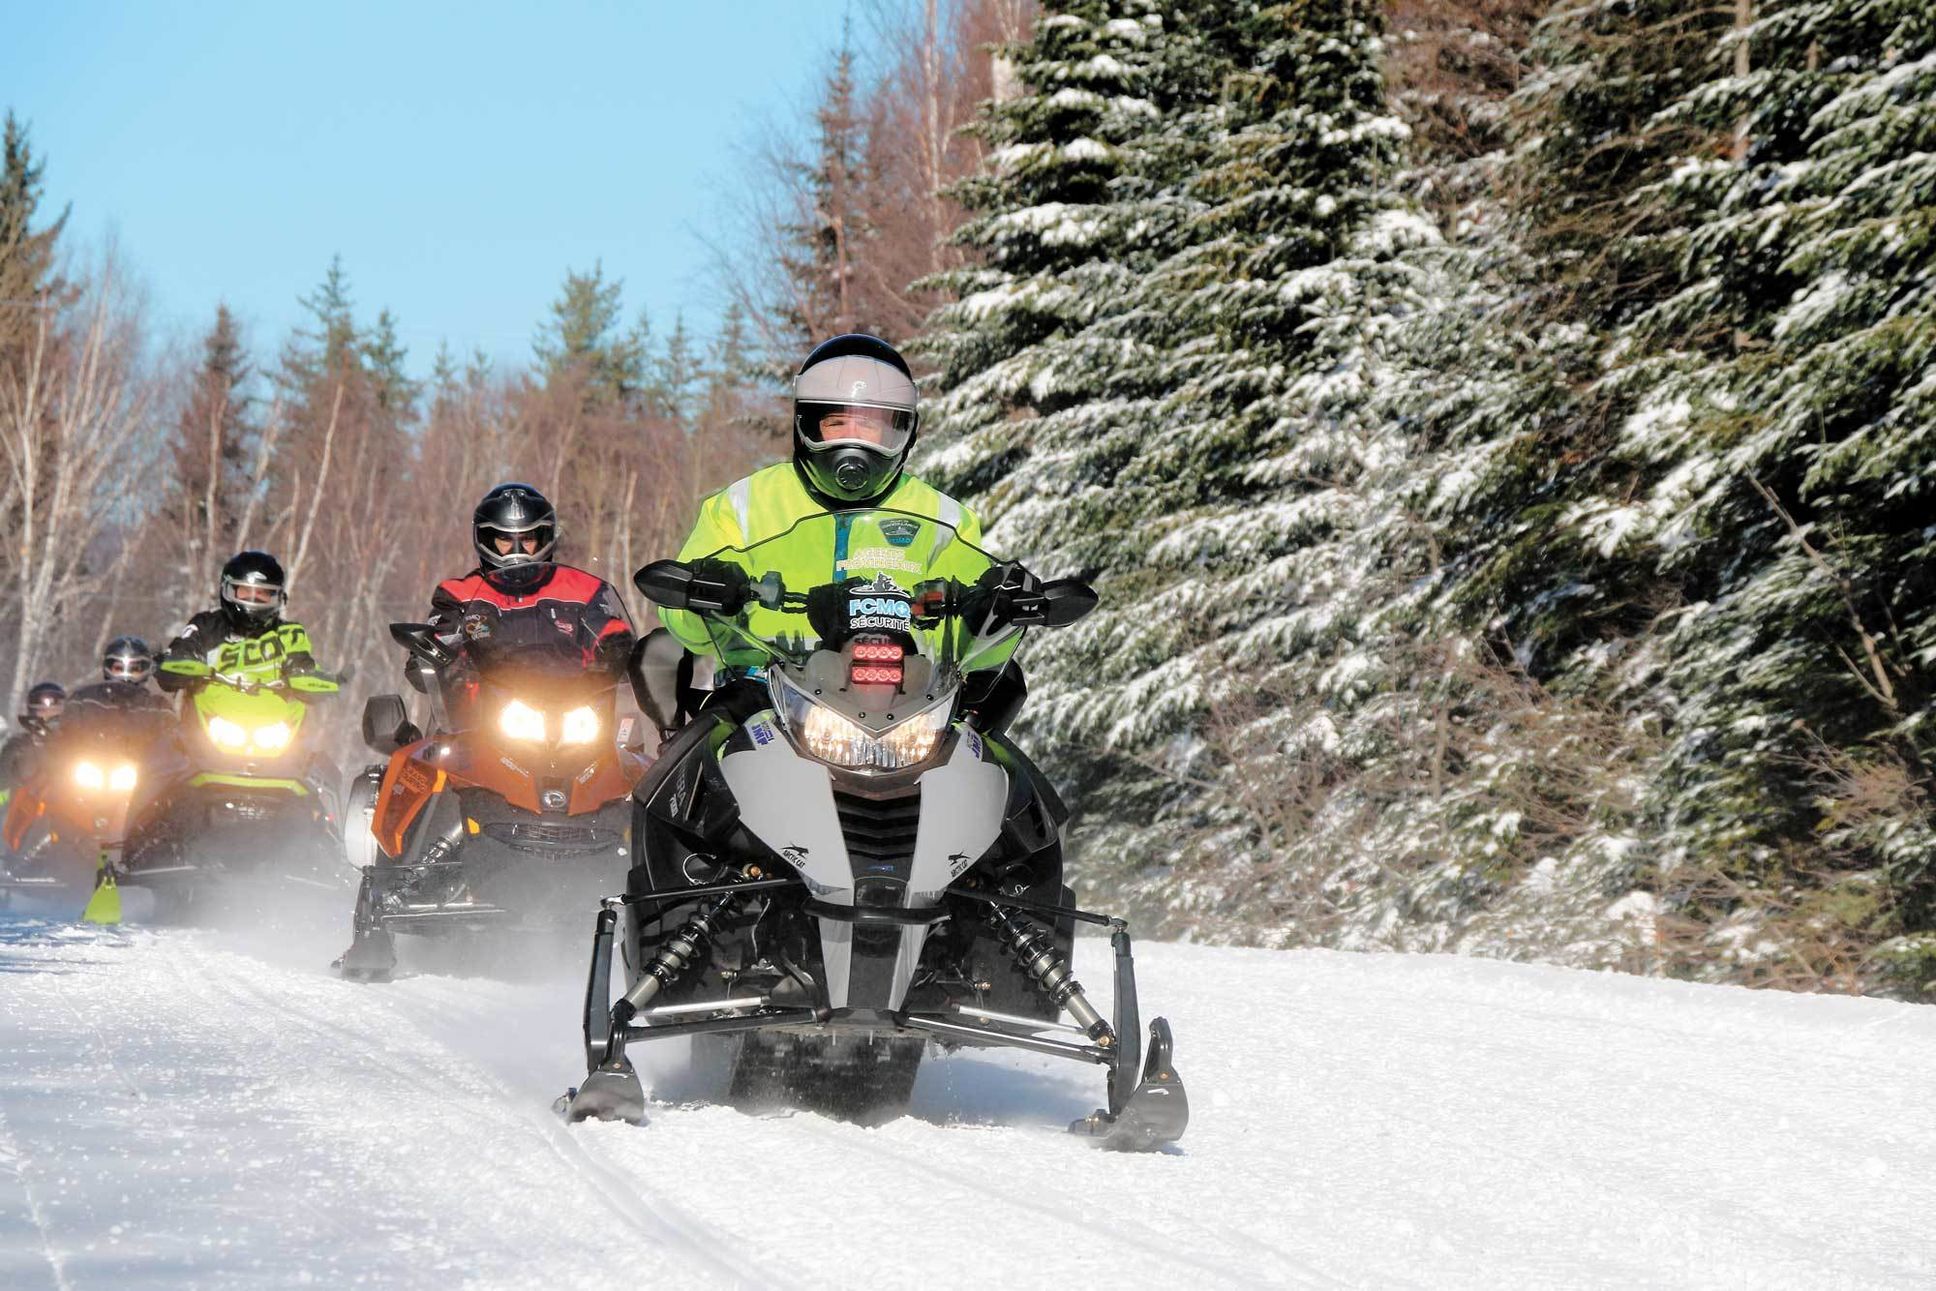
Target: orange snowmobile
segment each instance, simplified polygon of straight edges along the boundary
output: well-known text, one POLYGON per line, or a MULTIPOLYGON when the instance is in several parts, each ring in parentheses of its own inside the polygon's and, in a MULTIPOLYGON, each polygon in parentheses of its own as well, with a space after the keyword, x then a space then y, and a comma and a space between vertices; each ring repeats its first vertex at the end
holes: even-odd
POLYGON ((32 897, 51 914, 77 914, 97 922, 118 922, 121 913, 116 880, 132 809, 151 787, 156 760, 172 747, 176 718, 167 703, 145 687, 125 681, 105 681, 76 689, 67 699, 66 713, 31 775, 11 796, 0 831, 0 889, 10 901, 14 896, 32 897))
MULTIPOLYGON (((369 768, 351 785, 344 830, 349 861, 363 871, 353 920, 354 943, 334 965, 346 978, 385 981, 396 969, 396 933, 474 942, 485 933, 484 963, 502 949, 495 930, 550 930, 575 926, 587 904, 622 885, 630 865, 630 794, 647 766, 640 753, 619 743, 615 697, 623 667, 600 654, 596 639, 562 615, 506 615, 487 632, 471 634, 458 652, 423 624, 392 624, 391 636, 408 649, 431 700, 431 734, 419 731, 398 695, 372 696, 363 713, 363 740, 389 762, 369 768)), ((480 962, 460 950, 459 963, 480 962)))

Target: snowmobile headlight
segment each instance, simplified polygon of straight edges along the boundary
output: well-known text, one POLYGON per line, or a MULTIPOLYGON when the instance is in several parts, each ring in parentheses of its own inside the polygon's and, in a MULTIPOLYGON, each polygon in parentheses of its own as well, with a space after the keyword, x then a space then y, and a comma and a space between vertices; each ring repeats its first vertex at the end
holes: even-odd
POLYGON ((561 744, 590 744, 598 738, 600 731, 600 723, 597 711, 588 705, 571 710, 564 714, 562 721, 561 744))
POLYGON ((255 729, 252 735, 252 740, 256 748, 274 753, 288 747, 292 737, 292 731, 285 722, 275 722, 255 729))
POLYGON ((76 782, 83 790, 98 790, 104 787, 107 778, 102 768, 93 762, 83 760, 74 767, 74 777, 76 782))
POLYGON ((249 741, 249 732, 239 724, 227 718, 219 716, 211 716, 207 722, 207 732, 212 741, 223 748, 234 749, 243 748, 249 741))
POLYGON ((546 736, 544 714, 513 698, 501 711, 499 719, 500 732, 510 739, 527 742, 542 742, 546 736))
POLYGON ((118 792, 126 792, 131 790, 135 787, 137 780, 137 772, 135 767, 131 765, 122 765, 114 769, 109 776, 109 784, 112 789, 118 792))
POLYGON ((895 771, 918 765, 934 755, 949 724, 953 706, 952 694, 876 735, 799 689, 775 669, 773 687, 783 724, 796 745, 810 756, 833 765, 864 772, 895 771))

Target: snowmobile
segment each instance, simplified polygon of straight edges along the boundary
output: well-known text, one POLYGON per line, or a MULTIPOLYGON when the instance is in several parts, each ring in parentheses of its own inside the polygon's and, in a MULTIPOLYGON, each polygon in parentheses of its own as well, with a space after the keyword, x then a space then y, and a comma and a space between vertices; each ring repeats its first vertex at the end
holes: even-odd
POLYGON ((29 894, 58 906, 70 906, 94 922, 118 922, 119 903, 115 885, 129 822, 141 789, 173 740, 173 711, 144 688, 124 681, 109 681, 78 688, 68 697, 66 713, 31 774, 10 798, 0 833, 0 891, 8 899, 29 894))
MULTIPOLYGON (((1037 584, 929 517, 874 510, 813 516, 777 538, 707 560, 654 562, 634 582, 656 604, 697 614, 723 663, 745 670, 671 737, 638 794, 644 827, 626 893, 605 898, 597 913, 584 1015, 588 1076, 557 1103, 566 1119, 644 1120, 645 1096, 626 1049, 645 1041, 691 1036, 729 1065, 733 1102, 778 1099, 865 1121, 902 1111, 928 1045, 1009 1047, 1097 1065, 1107 1073, 1107 1106, 1069 1127, 1115 1149, 1155 1149, 1180 1137, 1189 1116, 1166 1019, 1153 1019, 1143 1050, 1130 935, 1124 920, 1077 909, 1062 877, 1059 830, 1068 813, 1035 766, 996 735, 1004 722, 979 709, 963 683, 1002 665, 1029 627, 1071 624, 1095 606, 1095 593, 1073 578, 1037 584), (1114 1015, 1105 1018, 1069 969, 1076 922, 1107 928, 1114 956, 1114 1015), (795 590, 775 570, 786 551, 815 550, 814 542, 881 563, 881 571, 795 590)), ((640 643, 631 675, 642 708, 664 727, 686 708, 677 674, 682 650, 661 632, 640 643)))
POLYGON ((267 680, 223 673, 201 660, 164 660, 160 669, 198 681, 183 702, 178 760, 145 804, 136 809, 120 863, 123 882, 152 889, 160 911, 184 916, 236 878, 269 878, 328 889, 336 886, 338 848, 338 776, 332 763, 315 751, 309 703, 339 693, 343 679, 319 673, 292 673, 267 680))
POLYGON ((636 749, 622 747, 614 726, 618 671, 598 661, 596 643, 583 621, 565 613, 508 615, 489 625, 473 624, 461 656, 426 624, 393 623, 390 631, 427 678, 453 677, 458 702, 444 703, 444 685, 427 681, 433 731, 427 736, 411 722, 399 695, 374 696, 362 718, 365 743, 389 760, 366 770, 351 786, 345 856, 362 874, 353 919, 353 944, 335 966, 342 975, 357 980, 386 980, 395 970, 397 933, 470 941, 478 932, 555 931, 618 880, 629 866, 630 793, 647 765, 636 749))

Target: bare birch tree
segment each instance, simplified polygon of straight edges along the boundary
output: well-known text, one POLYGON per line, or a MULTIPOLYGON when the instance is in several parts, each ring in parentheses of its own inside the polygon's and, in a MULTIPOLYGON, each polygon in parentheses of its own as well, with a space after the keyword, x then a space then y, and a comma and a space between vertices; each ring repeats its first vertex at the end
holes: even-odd
POLYGON ((140 456, 136 449, 155 412, 155 385, 142 367, 140 321, 121 292, 115 263, 110 259, 85 283, 81 296, 72 306, 40 310, 23 349, 0 373, 0 454, 16 530, 2 554, 15 617, 10 694, 19 695, 44 665, 47 645, 61 619, 102 589, 114 566, 99 564, 99 541, 117 523, 130 521, 130 489, 140 456))

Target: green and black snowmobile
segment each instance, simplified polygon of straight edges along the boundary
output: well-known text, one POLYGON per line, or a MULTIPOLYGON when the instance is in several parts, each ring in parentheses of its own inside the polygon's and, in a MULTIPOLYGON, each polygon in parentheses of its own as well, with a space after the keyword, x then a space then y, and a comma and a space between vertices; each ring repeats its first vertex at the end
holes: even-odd
POLYGON ((307 633, 297 624, 283 624, 211 661, 175 658, 161 663, 162 672, 187 681, 181 714, 180 762, 139 809, 123 853, 123 882, 152 889, 162 913, 179 916, 202 906, 212 894, 242 877, 285 881, 335 892, 347 883, 340 861, 338 772, 317 747, 309 704, 340 692, 340 679, 317 672, 287 670, 286 655, 308 651, 307 633))

